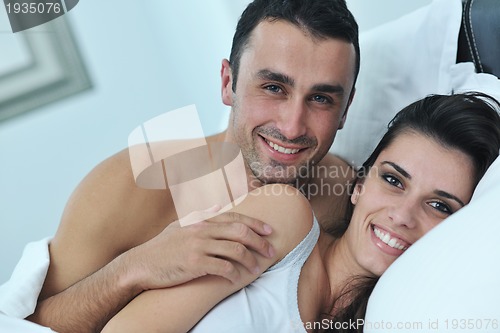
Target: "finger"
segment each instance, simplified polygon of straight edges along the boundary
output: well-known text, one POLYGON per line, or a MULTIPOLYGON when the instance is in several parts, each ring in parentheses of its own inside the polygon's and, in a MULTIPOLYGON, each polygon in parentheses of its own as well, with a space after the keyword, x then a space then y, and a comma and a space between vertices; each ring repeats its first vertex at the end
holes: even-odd
POLYGON ((246 246, 238 242, 223 240, 214 240, 209 243, 209 248, 207 248, 207 254, 228 260, 239 264, 253 274, 258 274, 260 271, 255 253, 251 252, 246 246))
POLYGON ((248 249, 255 251, 263 256, 271 258, 275 255, 275 251, 271 243, 246 225, 242 223, 213 223, 212 226, 208 231, 210 238, 221 240, 228 240, 234 242, 240 243, 248 249))
POLYGON ((213 222, 233 222, 240 223, 244 224, 250 228, 256 233, 260 235, 268 235, 272 233, 272 227, 258 219, 245 215, 234 212, 226 212, 221 214, 207 220, 213 222))
POLYGON ((224 278, 234 283, 238 282, 241 276, 239 271, 235 265, 235 263, 233 263, 228 260, 221 258, 214 257, 210 257, 205 261, 206 265, 204 270, 207 274, 219 276, 224 278))

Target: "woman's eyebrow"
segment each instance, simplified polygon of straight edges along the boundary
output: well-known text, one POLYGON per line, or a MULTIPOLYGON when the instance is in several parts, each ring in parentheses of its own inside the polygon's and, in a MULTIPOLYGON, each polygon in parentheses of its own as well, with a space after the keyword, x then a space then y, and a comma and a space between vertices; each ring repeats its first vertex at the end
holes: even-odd
POLYGON ((449 193, 445 191, 439 190, 435 190, 434 193, 439 196, 447 198, 453 200, 457 202, 463 207, 465 206, 464 202, 462 201, 457 197, 456 196, 449 193))
POLYGON ((380 163, 383 165, 385 165, 387 164, 391 166, 404 177, 410 180, 412 178, 410 174, 400 166, 397 164, 393 162, 388 161, 384 161, 380 163))
MULTIPOLYGON (((460 204, 463 208, 465 206, 464 202, 454 195, 442 190, 434 190, 434 193, 439 196, 453 200, 460 204)), ((384 165, 388 164, 392 167, 404 177, 410 180, 411 180, 411 175, 399 165, 393 162, 388 161, 384 161, 380 164, 384 165)))

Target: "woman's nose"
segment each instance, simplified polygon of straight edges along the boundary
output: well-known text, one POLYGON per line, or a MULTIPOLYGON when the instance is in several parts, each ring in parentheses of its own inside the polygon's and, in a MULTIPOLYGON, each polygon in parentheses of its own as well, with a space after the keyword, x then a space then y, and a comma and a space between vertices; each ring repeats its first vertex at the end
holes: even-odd
POLYGON ((407 227, 405 228, 411 229, 415 228, 417 224, 417 210, 416 208, 418 204, 410 198, 404 197, 406 198, 401 198, 393 203, 389 210, 388 214, 391 221, 397 225, 407 227))

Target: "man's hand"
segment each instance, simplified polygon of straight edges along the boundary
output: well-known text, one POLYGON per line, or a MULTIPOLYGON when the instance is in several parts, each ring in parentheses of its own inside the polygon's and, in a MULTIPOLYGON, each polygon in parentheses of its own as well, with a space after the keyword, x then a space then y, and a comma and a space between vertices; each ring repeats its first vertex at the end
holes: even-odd
POLYGON ((128 251, 122 255, 123 264, 127 266, 130 279, 139 290, 159 289, 181 284, 205 275, 215 275, 223 277, 233 282, 238 281, 240 274, 235 264, 239 264, 255 275, 260 272, 255 255, 261 255, 267 257, 273 257, 275 252, 269 242, 262 237, 270 234, 272 230, 270 226, 256 219, 233 212, 226 212, 211 218, 186 226, 181 226, 178 221, 170 224, 158 235, 149 241, 128 251))

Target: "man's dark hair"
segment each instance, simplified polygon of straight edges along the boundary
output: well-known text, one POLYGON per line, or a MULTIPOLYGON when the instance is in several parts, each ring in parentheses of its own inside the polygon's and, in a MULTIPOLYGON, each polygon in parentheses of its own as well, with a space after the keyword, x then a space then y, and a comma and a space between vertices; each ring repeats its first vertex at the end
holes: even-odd
POLYGON ((254 0, 244 11, 238 23, 234 37, 230 57, 230 61, 233 78, 232 88, 233 92, 236 90, 236 84, 238 76, 240 61, 242 54, 248 44, 251 33, 259 23, 265 20, 271 21, 282 20, 293 24, 309 33, 314 37, 320 39, 333 38, 340 39, 353 44, 356 55, 356 60, 354 78, 355 83, 359 71, 360 61, 360 56, 358 34, 358 26, 353 16, 347 7, 345 0, 254 0))

